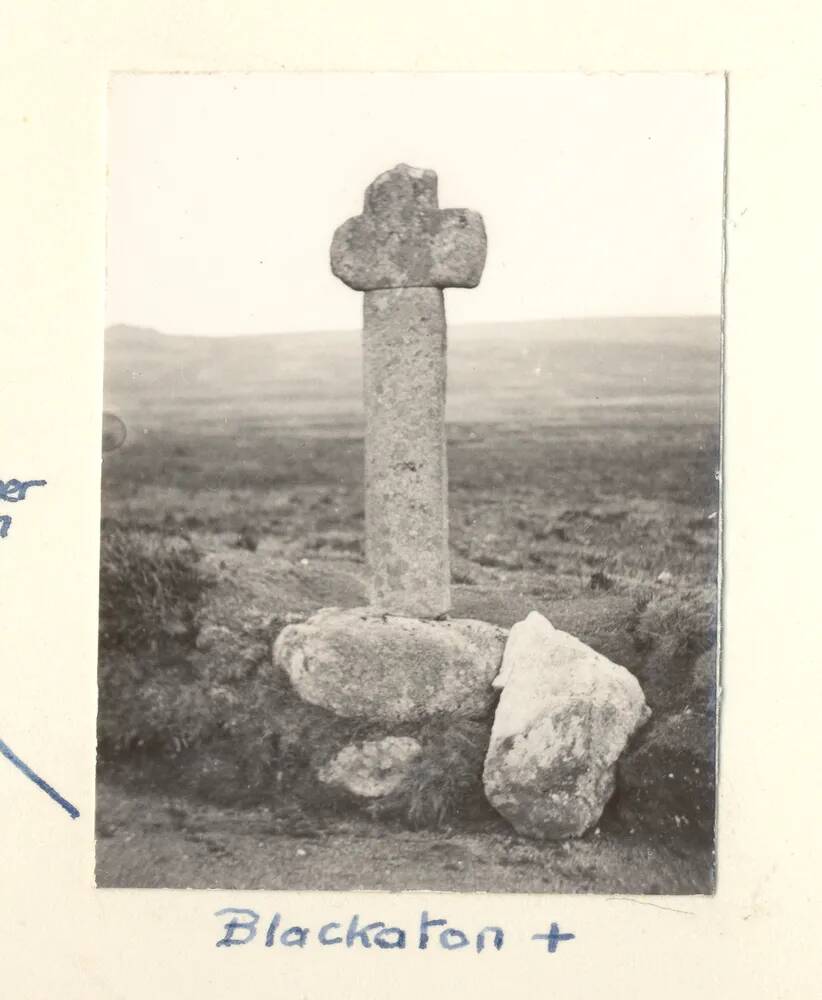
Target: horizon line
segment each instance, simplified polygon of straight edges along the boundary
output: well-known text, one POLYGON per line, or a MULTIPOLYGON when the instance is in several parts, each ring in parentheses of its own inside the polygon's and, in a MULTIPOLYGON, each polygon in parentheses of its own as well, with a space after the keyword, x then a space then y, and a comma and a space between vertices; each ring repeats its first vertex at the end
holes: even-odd
MULTIPOLYGON (((537 317, 533 318, 481 320, 450 324, 448 330, 494 326, 502 324, 521 325, 544 323, 599 322, 616 321, 715 320, 722 321, 721 311, 707 313, 597 314, 537 317)), ((361 328, 345 327, 331 327, 275 330, 265 330, 253 332, 221 333, 177 333, 146 324, 126 321, 115 321, 104 325, 104 334, 120 327, 154 333, 160 336, 170 338, 229 339, 280 336, 357 333, 361 328)))

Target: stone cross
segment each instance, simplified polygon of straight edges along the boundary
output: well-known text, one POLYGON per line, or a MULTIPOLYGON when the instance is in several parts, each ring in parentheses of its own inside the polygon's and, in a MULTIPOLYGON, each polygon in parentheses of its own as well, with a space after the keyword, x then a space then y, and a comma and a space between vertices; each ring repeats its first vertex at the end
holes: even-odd
POLYGON ((364 292, 363 355, 364 359, 366 560, 369 569, 369 603, 387 613, 420 618, 437 618, 450 610, 450 567, 448 533, 446 441, 444 420, 446 383, 446 325, 442 290, 447 287, 473 288, 479 283, 486 257, 486 235, 481 215, 468 209, 438 209, 436 172, 399 165, 377 177, 366 190, 363 214, 348 220, 336 230, 331 247, 331 271, 349 287, 364 292))

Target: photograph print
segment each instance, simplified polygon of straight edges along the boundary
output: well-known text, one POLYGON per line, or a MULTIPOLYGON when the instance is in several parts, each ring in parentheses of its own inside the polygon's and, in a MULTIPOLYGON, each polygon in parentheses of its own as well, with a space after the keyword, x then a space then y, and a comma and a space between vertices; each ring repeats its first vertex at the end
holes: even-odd
POLYGON ((110 79, 97 732, 96 880, 99 887, 563 893, 711 894, 715 887, 720 529, 722 291, 725 82, 721 75, 117 74, 110 79))

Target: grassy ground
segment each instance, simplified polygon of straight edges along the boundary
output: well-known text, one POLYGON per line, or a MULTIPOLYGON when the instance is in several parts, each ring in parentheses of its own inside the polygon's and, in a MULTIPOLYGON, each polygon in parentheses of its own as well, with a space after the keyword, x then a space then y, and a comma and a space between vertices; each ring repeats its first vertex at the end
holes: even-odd
MULTIPOLYGON (((690 609, 715 599, 718 493, 718 335, 715 321, 625 321, 568 327, 530 325, 454 335, 450 348, 449 445, 451 538, 456 599, 482 617, 509 625, 520 613, 565 603, 571 612, 606 594, 630 610, 653 602, 686 609, 676 627, 687 633, 690 609)), ((157 539, 186 539, 227 578, 264 565, 283 580, 282 611, 302 611, 341 601, 340 581, 349 581, 352 603, 360 592, 363 567, 362 430, 356 340, 350 335, 205 341, 120 330, 107 340, 106 405, 124 418, 129 432, 125 447, 105 457, 103 469, 103 536, 120 529, 157 539)), ((237 776, 216 774, 210 791, 195 782, 172 744, 165 766, 146 768, 129 753, 101 757, 98 793, 98 884, 297 888, 425 888, 503 891, 708 892, 712 877, 712 846, 670 833, 642 833, 604 818, 600 833, 569 844, 540 846, 518 840, 500 820, 437 833, 415 832, 353 816, 306 817, 292 802, 237 803, 219 792, 237 776)), ((109 654, 106 677, 159 662, 146 644, 144 656, 109 654)))

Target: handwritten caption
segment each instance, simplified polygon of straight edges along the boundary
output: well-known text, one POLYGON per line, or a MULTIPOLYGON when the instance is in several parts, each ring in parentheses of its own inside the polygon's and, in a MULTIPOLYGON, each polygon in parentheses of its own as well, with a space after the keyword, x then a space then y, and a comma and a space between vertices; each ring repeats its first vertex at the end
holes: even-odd
MULTIPOLYGON (((34 487, 41 487, 47 485, 46 480, 34 480, 22 481, 13 478, 7 481, 0 480, 0 502, 17 503, 26 500, 28 490, 34 487)), ((7 537, 12 524, 12 516, 5 514, 0 514, 0 540, 7 537)))
MULTIPOLYGON (((316 930, 304 925, 286 925, 281 913, 276 912, 265 927, 264 946, 270 948, 275 946, 304 948, 312 944, 325 947, 339 946, 343 949, 376 948, 387 950, 403 950, 407 948, 424 951, 430 948, 451 951, 470 949, 480 953, 487 949, 501 951, 507 940, 502 926, 487 925, 475 932, 452 926, 445 917, 433 917, 424 909, 412 931, 398 926, 389 926, 383 921, 366 922, 359 914, 354 914, 346 921, 329 921, 316 930)), ((217 947, 245 946, 258 939, 261 915, 252 909, 229 907, 216 911, 215 916, 221 918, 223 936, 215 942, 217 947)), ((557 922, 551 922, 546 928, 530 937, 549 954, 556 953, 560 944, 575 940, 575 933, 561 932, 557 922)))

